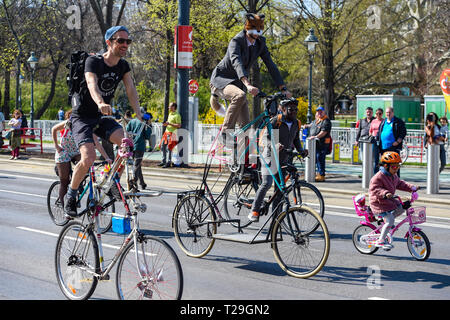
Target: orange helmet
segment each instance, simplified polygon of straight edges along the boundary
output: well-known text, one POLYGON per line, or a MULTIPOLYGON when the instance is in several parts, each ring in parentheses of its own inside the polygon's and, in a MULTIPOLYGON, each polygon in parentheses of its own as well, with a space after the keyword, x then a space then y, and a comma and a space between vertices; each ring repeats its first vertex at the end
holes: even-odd
POLYGON ((397 164, 402 162, 402 161, 398 153, 397 152, 387 151, 386 153, 385 151, 381 157, 381 163, 384 164, 397 164))

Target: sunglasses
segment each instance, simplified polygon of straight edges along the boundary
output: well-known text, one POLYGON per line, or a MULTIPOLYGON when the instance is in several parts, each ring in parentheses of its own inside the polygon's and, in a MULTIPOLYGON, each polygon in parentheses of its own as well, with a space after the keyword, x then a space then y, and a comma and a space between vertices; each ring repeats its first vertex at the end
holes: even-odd
POLYGON ((116 38, 112 38, 109 40, 114 40, 118 42, 120 44, 124 44, 126 41, 127 45, 130 45, 132 43, 132 39, 116 38))
POLYGON ((382 115, 382 112, 378 112, 375 114, 379 115, 382 115))
POLYGON ((392 165, 391 163, 390 167, 394 169, 397 169, 401 166, 399 165, 392 165))

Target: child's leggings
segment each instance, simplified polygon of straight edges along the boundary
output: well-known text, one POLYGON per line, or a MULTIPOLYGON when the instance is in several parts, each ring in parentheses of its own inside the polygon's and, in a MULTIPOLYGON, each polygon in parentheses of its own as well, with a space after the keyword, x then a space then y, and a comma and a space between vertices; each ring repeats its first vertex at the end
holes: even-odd
POLYGON ((395 218, 401 215, 405 210, 400 203, 397 208, 393 210, 381 213, 380 216, 382 216, 384 220, 385 223, 382 228, 379 240, 383 242, 390 228, 394 226, 395 218))

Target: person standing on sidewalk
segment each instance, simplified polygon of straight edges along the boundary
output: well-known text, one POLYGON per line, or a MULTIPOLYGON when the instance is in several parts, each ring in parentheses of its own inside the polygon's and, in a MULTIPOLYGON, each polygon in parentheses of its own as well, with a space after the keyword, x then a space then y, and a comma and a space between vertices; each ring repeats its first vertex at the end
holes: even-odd
POLYGON ((373 114, 373 108, 369 106, 369 107, 366 108, 366 117, 359 120, 359 124, 357 128, 356 136, 355 145, 358 145, 360 159, 362 159, 362 144, 360 141, 360 139, 368 138, 369 136, 370 125, 373 119, 374 119, 373 114))
POLYGON ((316 182, 321 182, 325 181, 325 169, 326 157, 331 141, 331 131, 332 125, 331 121, 325 113, 323 106, 319 106, 316 110, 315 120, 310 124, 303 126, 309 129, 309 139, 317 139, 316 146, 316 163, 317 173, 315 179, 316 182))
POLYGON ((5 128, 5 124, 6 124, 5 118, 2 112, 0 110, 0 148, 2 147, 4 143, 3 139, 2 132, 5 128))
POLYGON ((379 108, 378 108, 375 113, 375 117, 371 122, 369 130, 369 134, 375 141, 376 142, 372 144, 373 148, 374 173, 375 175, 379 170, 379 158, 380 156, 378 144, 378 140, 377 140, 379 128, 383 120, 383 109, 379 108))
POLYGON ((11 128, 10 141, 9 145, 10 143, 11 152, 12 152, 10 160, 15 160, 19 159, 19 151, 21 143, 21 139, 22 129, 21 131, 22 124, 22 120, 21 116, 22 114, 20 110, 16 109, 13 114, 13 118, 8 122, 8 126, 9 124, 11 128))
POLYGON ((173 101, 169 106, 169 113, 167 121, 162 123, 166 128, 159 145, 162 151, 163 157, 161 163, 157 165, 165 168, 170 167, 172 163, 172 152, 178 141, 176 133, 177 133, 177 129, 181 128, 181 115, 177 111, 177 104, 173 101), (168 158, 166 157, 168 153, 168 158))
MULTIPOLYGON (((126 125, 126 130, 136 135, 133 137, 134 149, 133 153, 134 165, 134 181, 137 187, 138 180, 142 190, 146 189, 146 184, 142 172, 142 163, 144 155, 146 148, 146 142, 150 137, 151 131, 148 125, 151 118, 143 123, 138 119, 133 119, 126 125)), ((141 107, 141 114, 146 114, 145 110, 141 107)))
POLYGON ((440 133, 443 138, 443 144, 440 145, 440 157, 441 163, 440 172, 441 172, 445 169, 446 163, 446 155, 445 144, 448 143, 448 131, 449 133, 448 124, 448 119, 444 116, 440 118, 441 127, 440 132, 440 133))
MULTIPOLYGON (((403 145, 403 140, 405 139, 407 132, 405 124, 403 120, 399 118, 394 116, 394 109, 391 107, 386 107, 385 112, 386 118, 382 122, 379 128, 377 137, 379 149, 381 155, 387 151, 393 151, 399 154, 402 149, 403 145)), ((397 172, 397 174, 400 178, 400 169, 397 172)))

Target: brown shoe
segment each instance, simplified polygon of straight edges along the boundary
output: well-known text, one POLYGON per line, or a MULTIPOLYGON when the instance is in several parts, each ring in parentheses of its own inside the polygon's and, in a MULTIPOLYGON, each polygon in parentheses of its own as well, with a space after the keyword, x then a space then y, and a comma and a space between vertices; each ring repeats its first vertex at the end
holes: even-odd
POLYGON ((325 175, 323 175, 317 174, 315 178, 316 183, 317 182, 321 182, 325 181, 325 175))

